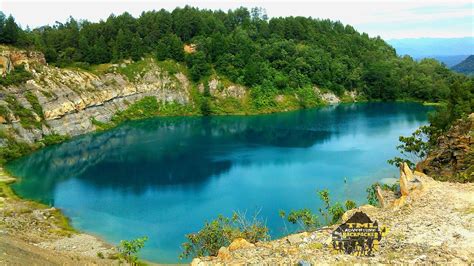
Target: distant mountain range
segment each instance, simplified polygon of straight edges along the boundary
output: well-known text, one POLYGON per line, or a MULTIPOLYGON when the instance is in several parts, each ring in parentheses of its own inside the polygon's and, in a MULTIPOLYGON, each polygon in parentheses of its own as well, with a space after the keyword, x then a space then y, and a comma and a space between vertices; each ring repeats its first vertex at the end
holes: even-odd
POLYGON ((460 63, 452 67, 451 69, 457 72, 469 75, 474 75, 474 55, 470 55, 469 57, 464 60, 460 63))
POLYGON ((474 37, 465 37, 461 38, 418 38, 396 39, 386 40, 390 45, 396 49, 398 55, 409 55, 415 59, 432 58, 444 63, 447 67, 451 67, 459 63, 465 59, 470 55, 474 54, 474 37))
POLYGON ((453 56, 445 55, 433 55, 431 56, 416 57, 415 59, 418 60, 420 60, 424 58, 433 58, 443 63, 449 68, 450 68, 458 64, 470 56, 468 55, 451 55, 453 56))

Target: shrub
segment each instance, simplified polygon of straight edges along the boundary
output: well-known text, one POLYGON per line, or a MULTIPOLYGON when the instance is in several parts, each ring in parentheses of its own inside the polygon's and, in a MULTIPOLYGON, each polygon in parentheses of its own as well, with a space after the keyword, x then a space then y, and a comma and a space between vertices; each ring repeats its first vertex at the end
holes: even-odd
POLYGON ((399 141, 402 143, 396 147, 405 158, 395 157, 392 159, 388 160, 388 163, 399 167, 405 162, 406 162, 410 168, 414 168, 416 162, 420 161, 425 159, 430 147, 430 143, 428 142, 431 128, 427 126, 423 126, 413 132, 411 136, 406 137, 402 136, 399 137, 399 141))
POLYGON ((112 121, 117 124, 124 121, 128 120, 132 120, 153 117, 158 113, 159 107, 156 97, 148 96, 137 101, 128 107, 126 110, 118 112, 113 116, 112 121))
POLYGON ((275 98, 276 92, 272 87, 270 87, 262 85, 263 86, 257 86, 251 89, 250 94, 252 103, 255 109, 259 110, 272 108, 276 106, 275 98))
POLYGON ((398 183, 392 184, 394 185, 381 184, 377 182, 373 184, 366 189, 367 195, 367 200, 370 205, 377 206, 380 204, 376 195, 377 187, 381 187, 382 190, 388 190, 398 193, 399 189, 399 185, 398 183))
POLYGON ((325 219, 326 224, 334 224, 338 222, 342 217, 345 212, 356 207, 356 203, 351 200, 346 200, 343 206, 340 202, 336 202, 333 204, 331 204, 329 189, 325 189, 317 192, 320 198, 324 202, 324 207, 318 210, 325 219))
POLYGON ((117 249, 119 253, 119 257, 123 259, 132 265, 138 265, 138 257, 137 255, 140 249, 144 248, 145 242, 149 239, 146 236, 132 240, 126 241, 128 240, 122 240, 117 248, 117 249))
POLYGON ((291 210, 287 217, 285 213, 285 212, 281 210, 280 213, 280 217, 285 218, 285 215, 288 221, 289 222, 293 224, 298 224, 303 230, 307 231, 314 230, 318 228, 320 224, 319 223, 317 215, 313 214, 311 210, 306 208, 303 209, 297 210, 291 210))
POLYGON ((34 147, 33 147, 28 144, 24 142, 19 142, 17 141, 9 134, 7 132, 1 131, 0 138, 2 138, 6 140, 6 144, 2 147, 0 149, 0 165, 6 163, 6 162, 20 157, 28 153, 34 149, 34 147))
MULTIPOLYGON (((351 200, 345 200, 344 206, 338 202, 331 204, 329 190, 325 189, 317 192, 320 198, 323 202, 323 207, 319 209, 319 213, 323 216, 325 220, 325 224, 329 225, 337 223, 345 212, 356 207, 356 203, 351 200)), ((306 208, 298 210, 292 210, 288 215, 282 210, 279 211, 279 215, 284 219, 293 224, 297 224, 305 231, 314 230, 321 226, 317 215, 313 214, 313 212, 309 209, 306 208)))
POLYGON ((312 87, 308 86, 305 87, 301 88, 300 88, 296 90, 296 94, 298 97, 299 104, 301 108, 307 108, 314 107, 321 104, 321 100, 320 99, 315 93, 312 87))
POLYGON ((262 221, 258 217, 258 211, 249 221, 244 213, 235 212, 231 218, 228 218, 220 215, 214 220, 210 222, 206 222, 203 228, 199 232, 186 235, 188 241, 182 244, 183 252, 180 256, 180 258, 185 258, 191 256, 199 257, 204 256, 216 256, 221 246, 228 246, 235 238, 243 238, 252 243, 263 240, 267 240, 269 238, 268 229, 262 221))
POLYGON ((25 82, 28 80, 33 78, 32 74, 29 72, 25 70, 25 66, 23 65, 19 65, 21 66, 16 66, 14 70, 9 73, 4 77, 0 79, 0 85, 7 86, 13 85, 17 85, 25 82))

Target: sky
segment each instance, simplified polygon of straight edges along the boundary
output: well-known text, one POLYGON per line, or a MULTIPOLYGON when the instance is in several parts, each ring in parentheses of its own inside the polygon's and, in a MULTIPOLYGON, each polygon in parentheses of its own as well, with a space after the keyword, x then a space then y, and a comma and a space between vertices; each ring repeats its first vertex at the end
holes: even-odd
POLYGON ((474 15, 473 2, 469 0, 449 1, 432 0, 428 1, 420 0, 411 1, 405 0, 346 0, 320 1, 298 0, 292 1, 258 0, 238 1, 226 0, 214 1, 176 0, 172 1, 168 0, 104 0, 90 1, 64 0, 60 1, 22 0, 0 0, 0 10, 8 15, 12 14, 20 25, 24 28, 28 26, 32 28, 45 25, 53 25, 56 21, 65 22, 70 15, 77 19, 85 19, 95 22, 108 17, 111 13, 120 14, 126 11, 137 17, 143 11, 164 9, 171 10, 178 6, 183 7, 187 4, 198 8, 227 10, 242 6, 250 8, 255 7, 261 7, 265 9, 269 17, 290 16, 301 16, 325 19, 338 20, 345 24, 349 24, 355 27, 358 31, 368 33, 371 37, 379 36, 387 40, 394 39, 431 37, 440 38, 474 37, 474 15))

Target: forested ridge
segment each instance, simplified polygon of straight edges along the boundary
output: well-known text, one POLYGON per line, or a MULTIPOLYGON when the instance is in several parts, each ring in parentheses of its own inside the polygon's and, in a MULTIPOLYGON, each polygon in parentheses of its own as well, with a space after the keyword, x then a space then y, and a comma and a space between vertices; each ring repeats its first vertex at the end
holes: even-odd
POLYGON ((137 19, 129 14, 111 15, 105 20, 95 23, 70 18, 67 22, 33 29, 22 30, 15 22, 13 17, 0 14, 0 42, 30 49, 37 49, 44 53, 48 63, 62 67, 71 65, 84 67, 127 59, 139 60, 146 56, 155 56, 158 60, 171 59, 185 63, 188 67, 190 76, 195 82, 215 74, 253 89, 254 93, 269 94, 315 86, 332 91, 341 96, 344 91, 355 90, 369 100, 412 99, 426 101, 441 101, 449 96, 451 84, 458 83, 469 91, 473 80, 453 73, 436 60, 428 59, 417 62, 408 56, 398 57, 394 49, 379 37, 371 38, 366 34, 357 32, 352 26, 333 21, 301 17, 268 18, 261 8, 249 10, 245 8, 225 11, 202 10, 188 6, 183 8, 177 8, 171 12, 164 10, 143 12, 137 19), (186 44, 196 45, 196 52, 185 53, 182 46, 186 44))

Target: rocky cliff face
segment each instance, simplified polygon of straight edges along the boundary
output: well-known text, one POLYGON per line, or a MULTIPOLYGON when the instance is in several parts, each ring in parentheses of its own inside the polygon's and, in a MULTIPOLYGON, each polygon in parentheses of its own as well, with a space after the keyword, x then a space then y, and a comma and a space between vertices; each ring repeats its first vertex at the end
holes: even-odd
POLYGON ((45 135, 56 134, 73 136, 92 131, 96 129, 90 119, 95 119, 102 122, 108 122, 117 111, 126 109, 129 105, 146 96, 155 96, 160 103, 168 103, 172 102, 184 105, 192 104, 190 96, 190 83, 184 74, 178 73, 172 75, 158 66, 151 59, 146 65, 146 69, 135 72, 136 78, 130 78, 120 73, 120 68, 126 69, 129 65, 123 64, 119 66, 113 65, 102 74, 97 74, 80 70, 56 68, 47 65, 41 53, 10 50, 3 47, 0 53, 1 73, 4 75, 12 71, 16 66, 24 64, 26 70, 32 73, 33 78, 25 83, 6 87, 0 86, 0 129, 10 132, 18 139, 31 143, 42 139, 45 135), (38 122, 36 126, 29 126, 24 123, 28 115, 38 122), (41 108, 32 105, 36 100, 41 108))
POLYGON ((45 57, 42 53, 34 51, 27 51, 15 49, 8 47, 0 45, 0 76, 2 77, 11 72, 15 67, 21 65, 25 65, 26 70, 30 70, 32 65, 45 65, 46 63, 45 57))
POLYGON ((441 135, 438 139, 434 149, 429 154, 426 160, 417 165, 417 169, 429 175, 442 180, 470 181, 470 182, 474 181, 474 114, 472 114, 467 118, 456 122, 446 134, 441 135))

